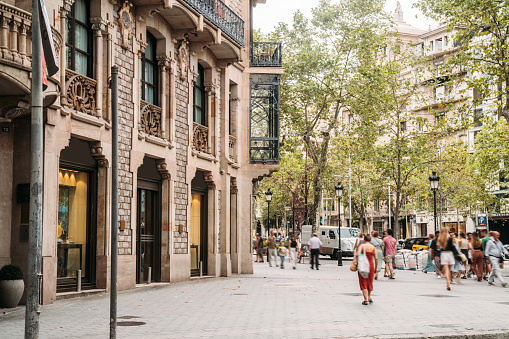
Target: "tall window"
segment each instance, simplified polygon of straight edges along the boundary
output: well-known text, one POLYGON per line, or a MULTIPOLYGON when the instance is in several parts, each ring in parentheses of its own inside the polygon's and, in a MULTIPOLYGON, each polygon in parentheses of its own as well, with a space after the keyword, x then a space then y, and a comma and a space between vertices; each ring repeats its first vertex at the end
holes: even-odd
POLYGON ((92 32, 89 20, 89 10, 90 6, 88 0, 76 0, 72 6, 71 11, 67 13, 66 22, 66 67, 78 73, 88 77, 92 77, 92 32))
POLYGON ((204 68, 198 63, 198 76, 194 85, 194 113, 193 120, 194 122, 206 126, 206 108, 205 104, 206 104, 205 98, 206 98, 205 92, 204 81, 204 68))
POLYGON ((151 104, 156 105, 159 103, 157 101, 158 83, 157 62, 156 57, 156 40, 154 36, 147 32, 147 44, 145 52, 142 56, 141 63, 141 99, 151 104))

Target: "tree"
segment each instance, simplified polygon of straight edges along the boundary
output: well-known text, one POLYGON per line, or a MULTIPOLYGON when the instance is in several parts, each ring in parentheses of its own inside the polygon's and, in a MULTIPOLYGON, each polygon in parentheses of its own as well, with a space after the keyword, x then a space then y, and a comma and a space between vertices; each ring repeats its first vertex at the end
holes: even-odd
POLYGON ((493 101, 496 111, 509 122, 509 7, 506 0, 420 0, 416 6, 426 15, 438 20, 446 19, 450 30, 455 31, 454 44, 458 49, 449 62, 450 66, 465 69, 469 72, 470 76, 463 79, 471 89, 475 90, 478 95, 474 100, 474 104, 486 101, 493 101))
POLYGON ((309 21, 299 12, 295 13, 292 27, 281 23, 273 35, 284 42, 284 64, 285 70, 281 85, 281 96, 283 125, 289 138, 300 140, 305 146, 313 165, 312 179, 313 195, 314 232, 319 228, 321 199, 324 182, 324 176, 330 166, 329 147, 333 132, 337 128, 340 112, 349 106, 349 98, 354 95, 352 81, 365 64, 373 64, 377 63, 376 54, 385 32, 383 28, 387 26, 387 19, 383 11, 384 0, 341 0, 336 4, 331 4, 329 0, 321 0, 317 8, 313 9, 313 18, 309 21))

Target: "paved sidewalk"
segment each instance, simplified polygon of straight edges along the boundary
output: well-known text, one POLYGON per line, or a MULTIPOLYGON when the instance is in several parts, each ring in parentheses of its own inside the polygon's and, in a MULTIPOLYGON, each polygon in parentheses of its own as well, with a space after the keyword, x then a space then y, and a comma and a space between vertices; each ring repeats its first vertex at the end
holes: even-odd
MULTIPOLYGON (((509 338, 509 288, 495 287, 472 280, 463 280, 464 284, 452 286, 452 291, 445 291, 445 279, 437 279, 435 275, 412 271, 397 271, 396 280, 375 281, 373 305, 363 306, 356 273, 349 272, 350 260, 340 269, 335 261, 324 259, 319 271, 311 270, 307 264, 301 264, 293 271, 289 265, 283 270, 275 267, 269 268, 267 263, 255 263, 255 274, 166 285, 119 292, 119 322, 136 321, 144 324, 136 326, 118 326, 118 338, 337 338, 425 338, 438 335, 473 338, 480 334, 479 338, 509 338)), ((42 307, 40 338, 107 338, 109 333, 109 294, 64 300, 42 307)), ((13 310, 0 310, 0 338, 22 338, 24 327, 24 307, 13 310)))

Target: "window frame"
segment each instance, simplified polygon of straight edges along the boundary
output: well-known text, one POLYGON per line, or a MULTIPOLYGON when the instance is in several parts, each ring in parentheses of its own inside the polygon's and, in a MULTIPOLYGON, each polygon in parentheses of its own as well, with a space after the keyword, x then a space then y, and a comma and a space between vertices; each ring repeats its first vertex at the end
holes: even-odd
MULTIPOLYGON (((70 38, 71 44, 65 42, 65 47, 70 47, 71 59, 70 71, 71 70, 78 73, 76 70, 76 51, 87 56, 87 74, 83 74, 83 75, 93 79, 93 33, 90 21, 90 1, 86 0, 80 0, 85 2, 87 11, 86 15, 87 19, 86 23, 80 21, 76 19, 75 11, 76 5, 76 0, 71 7, 71 10, 66 13, 66 27, 67 25, 67 20, 71 20, 71 27, 70 31, 73 33, 70 38), (88 37, 87 41, 88 43, 88 48, 90 52, 86 52, 76 47, 76 25, 82 26, 86 29, 88 37)), ((65 49, 66 56, 66 68, 67 66, 67 49, 65 49)))
POLYGON ((208 115, 206 102, 205 79, 204 80, 205 74, 205 69, 202 65, 198 63, 197 69, 199 74, 197 80, 199 79, 200 83, 197 81, 194 82, 193 91, 193 122, 199 124, 203 126, 208 126, 208 118, 207 120, 208 115), (196 99, 196 95, 197 91, 200 91, 202 95, 201 98, 201 106, 197 105, 196 99), (197 121, 197 117, 196 112, 197 112, 197 108, 202 110, 202 121, 197 121))
POLYGON ((141 89, 140 94, 141 100, 157 106, 159 105, 159 83, 158 64, 156 55, 157 45, 157 40, 151 33, 147 31, 146 34, 146 38, 147 46, 144 53, 142 53, 141 58, 141 74, 140 79, 141 89), (154 69, 154 83, 148 82, 145 78, 145 68, 147 63, 153 65, 154 69), (154 102, 147 101, 145 86, 146 85, 154 89, 154 102), (146 49, 152 46, 153 60, 146 58, 146 49))

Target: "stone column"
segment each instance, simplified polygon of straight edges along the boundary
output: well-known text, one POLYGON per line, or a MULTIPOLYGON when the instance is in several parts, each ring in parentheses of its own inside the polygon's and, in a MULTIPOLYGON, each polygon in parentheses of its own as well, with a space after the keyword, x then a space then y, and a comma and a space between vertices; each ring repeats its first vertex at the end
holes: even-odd
POLYGON ((103 19, 99 17, 89 18, 92 24, 92 28, 94 33, 94 43, 95 47, 94 52, 95 74, 95 80, 97 81, 96 96, 96 116, 102 118, 103 118, 102 114, 103 90, 104 86, 103 79, 103 71, 104 73, 103 64, 103 33, 106 29, 107 24, 103 19))
POLYGON ((231 265, 232 273, 241 273, 240 248, 241 248, 240 237, 240 232, 238 228, 238 216, 237 209, 238 189, 237 182, 236 178, 232 177, 231 179, 230 194, 230 226, 231 238, 230 250, 231 256, 231 265))
POLYGON ((60 99, 61 105, 67 105, 66 80, 65 74, 66 72, 66 48, 65 44, 66 38, 66 13, 71 10, 71 4, 64 2, 64 7, 60 7, 60 33, 62 37, 62 43, 60 47, 60 55, 59 66, 61 89, 60 94, 61 92, 60 99))
POLYGON ((168 85, 167 78, 166 74, 170 67, 170 60, 166 55, 157 57, 159 68, 159 93, 160 99, 159 103, 162 110, 161 123, 161 136, 163 139, 167 139, 166 126, 167 126, 166 119, 167 114, 168 110, 167 100, 168 94, 168 85))

